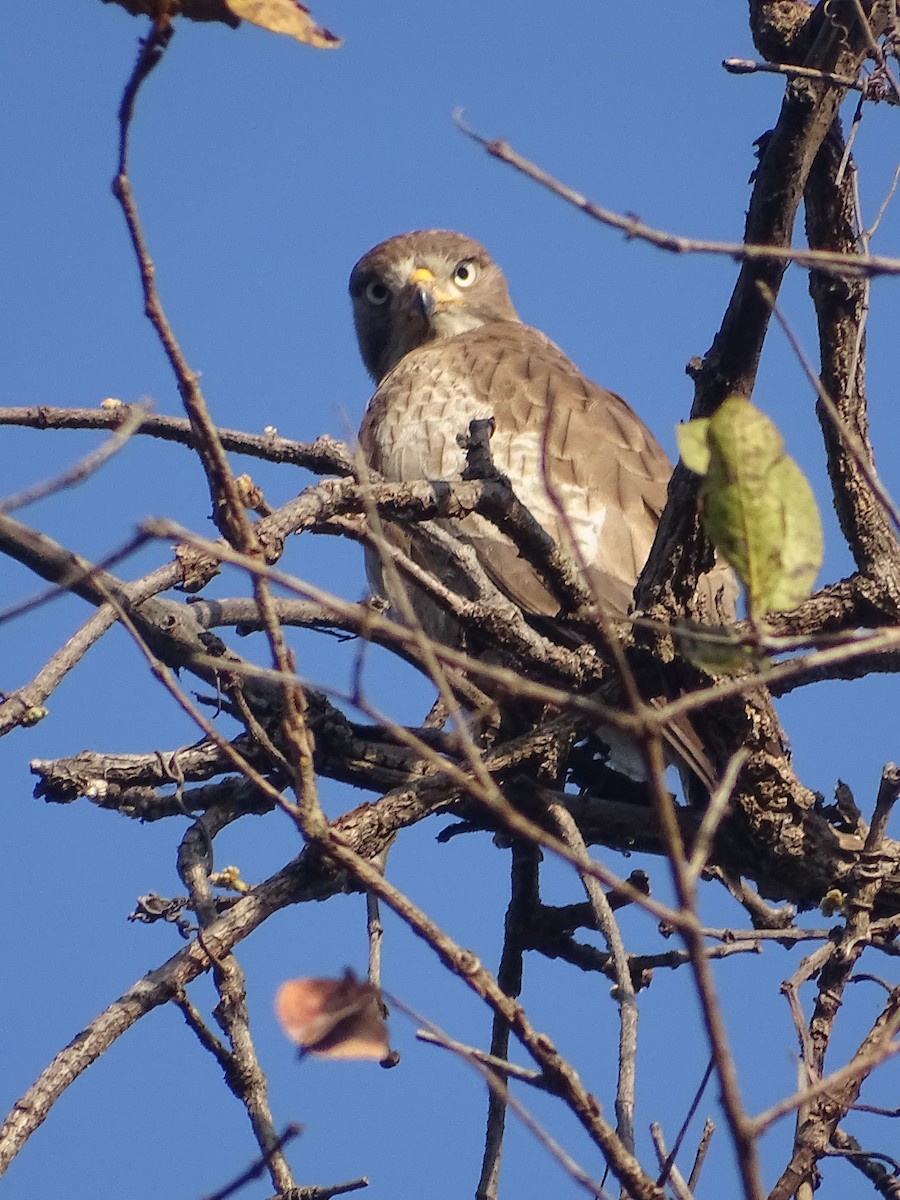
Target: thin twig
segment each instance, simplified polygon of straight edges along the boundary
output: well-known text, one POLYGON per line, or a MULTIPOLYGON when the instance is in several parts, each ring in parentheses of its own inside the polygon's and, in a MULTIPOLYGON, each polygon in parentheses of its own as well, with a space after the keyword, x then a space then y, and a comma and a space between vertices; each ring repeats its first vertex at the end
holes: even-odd
MULTIPOLYGON (((213 1193, 209 1193, 203 1200, 227 1200, 247 1184, 261 1177, 265 1171, 273 1155, 280 1152, 303 1131, 299 1124, 289 1124, 278 1137, 272 1148, 263 1154, 243 1172, 230 1183, 213 1193)), ((354 1181, 354 1187, 348 1187, 344 1186, 344 1190, 355 1190, 355 1186, 365 1186, 364 1180, 354 1181)))
POLYGON ((371 864, 352 851, 344 839, 330 829, 323 836, 323 847, 330 857, 356 877, 361 885, 374 891, 438 956, 447 968, 488 1004, 493 1011, 499 1011, 511 1025, 518 1039, 531 1055, 546 1077, 549 1088, 560 1097, 603 1153, 611 1169, 624 1188, 629 1189, 635 1200, 662 1200, 662 1194, 599 1111, 599 1106, 586 1090, 570 1065, 563 1059, 547 1037, 534 1029, 520 1006, 506 995, 489 973, 472 954, 462 949, 415 905, 390 884, 371 864))
POLYGON ((680 1172, 673 1162, 673 1155, 667 1152, 666 1145, 661 1126, 656 1122, 652 1122, 650 1128, 651 1137, 657 1157, 658 1163, 662 1167, 668 1183, 678 1200, 694 1200, 680 1172))
MULTIPOLYGON (((634 1122, 638 1011, 632 974, 619 927, 608 899, 596 879, 583 873, 582 882, 593 911, 598 929, 606 942, 614 967, 616 982, 614 997, 618 1006, 620 1023, 616 1101, 617 1133, 630 1152, 634 1152, 634 1122)), ((566 844, 581 857, 588 857, 587 847, 579 829, 568 809, 561 804, 552 804, 549 812, 566 844)))
MULTIPOLYGON (((866 38, 868 52, 877 64, 879 70, 888 81, 896 101, 900 101, 900 87, 891 70, 883 48, 872 29, 869 17, 863 8, 861 0, 852 0, 858 20, 866 38)), ((897 12, 895 3, 893 10, 894 32, 896 32, 897 12)))
MULTIPOLYGON (((42 405, 26 407, 0 407, 0 424, 41 430, 96 429, 119 430, 132 413, 141 413, 133 436, 146 436, 196 450, 198 438, 188 419, 147 412, 142 406, 126 405, 112 409, 94 408, 66 408, 42 405)), ((311 443, 301 442, 279 436, 274 430, 259 434, 219 427, 218 433, 224 449, 275 464, 294 466, 319 475, 353 476, 355 471, 353 455, 345 444, 325 434, 311 443)))
MULTIPOLYGON (((873 817, 862 853, 848 879, 842 907, 846 917, 842 929, 811 958, 822 957, 817 994, 808 1034, 802 1029, 800 1012, 795 1012, 795 1023, 801 1035, 805 1076, 800 1083, 809 1085, 797 1106, 797 1124, 792 1155, 773 1192, 773 1200, 787 1200, 801 1184, 810 1183, 816 1163, 843 1116, 855 1102, 863 1079, 874 1066, 894 1051, 893 1038, 900 1025, 900 988, 891 992, 883 1012, 849 1065, 857 1070, 844 1080, 840 1071, 831 1074, 827 1102, 813 1104, 824 1073, 825 1055, 832 1037, 843 994, 858 959, 869 939, 873 906, 885 877, 881 854, 889 813, 900 796, 900 769, 889 763, 883 772, 873 817), (840 1086, 834 1081, 841 1076, 840 1086)), ((794 979, 787 992, 793 1011, 799 1008, 794 979)), ((815 967, 810 961, 797 976, 808 977, 815 967)))
POLYGON ((698 1184, 701 1171, 716 1127, 714 1122, 708 1117, 705 1122, 701 1136, 688 1182, 689 1191, 695 1191, 698 1184))
POLYGON ((860 223, 861 236, 865 238, 863 250, 868 250, 868 242, 876 233, 896 193, 900 177, 900 163, 894 171, 891 183, 871 225, 864 229, 860 223))
POLYGON ((443 1048, 463 1057, 475 1060, 503 1075, 541 1089, 546 1090, 543 1074, 539 1071, 522 1067, 508 1060, 460 1042, 443 1034, 437 1034, 428 1029, 418 1029, 415 1034, 418 1040, 443 1048))
POLYGON ((366 897, 368 951, 368 963, 367 978, 372 985, 380 990, 381 986, 381 957, 382 943, 384 931, 380 916, 380 911, 377 898, 367 892, 366 897))
POLYGON ((213 505, 213 517, 220 530, 232 544, 249 551, 254 544, 254 535, 215 426, 210 417, 195 373, 188 364, 165 314, 155 282, 155 269, 144 238, 128 174, 128 150, 130 129, 138 90, 160 60, 171 35, 172 28, 166 16, 156 22, 142 45, 133 71, 126 85, 119 111, 119 149, 117 169, 112 186, 113 194, 121 206, 140 273, 145 313, 152 324, 177 380, 180 393, 197 440, 196 448, 205 471, 213 505))
MULTIPOLYGON (((214 983, 220 999, 213 1014, 228 1039, 230 1048, 228 1052, 210 1036, 203 1036, 196 1024, 191 1022, 203 1045, 212 1052, 223 1069, 227 1086, 243 1106, 274 1187, 283 1194, 297 1185, 281 1148, 283 1140, 276 1132, 268 1099, 267 1081, 257 1056, 250 1029, 243 972, 234 953, 220 956, 212 954, 214 983)), ((218 917, 210 885, 212 832, 206 826, 204 818, 200 818, 186 831, 179 848, 177 865, 180 877, 187 888, 200 925, 199 940, 218 917)), ((191 1013, 182 1003, 181 1007, 187 1018, 191 1013)))
POLYGON ((864 478, 884 511, 888 515, 896 530, 900 531, 900 511, 877 476, 868 451, 842 418, 834 402, 820 382, 793 331, 770 293, 767 298, 772 304, 772 310, 811 385, 815 388, 819 400, 864 478))
POLYGON ((749 757, 749 751, 741 747, 731 757, 717 787, 712 795, 699 827, 690 858, 685 868, 688 877, 696 880, 706 864, 715 835, 722 821, 726 816, 739 773, 749 757))
POLYGON ((31 486, 0 501, 0 513, 8 513, 83 482, 99 469, 125 446, 140 426, 146 411, 141 405, 130 408, 125 420, 120 422, 114 433, 96 449, 90 452, 57 476, 31 486))
MULTIPOLYGON (((751 1129, 742 1101, 736 1066, 730 1050, 723 1016, 696 912, 696 879, 690 875, 681 836, 672 837, 667 827, 663 831, 672 880, 682 919, 681 934, 691 958, 692 974, 715 1067, 719 1079, 726 1118, 734 1144, 746 1200, 762 1200, 763 1191, 757 1143, 751 1129)), ((657 808, 660 813, 672 808, 671 798, 663 786, 662 773, 654 770, 651 782, 657 792, 657 808)))
POLYGON ((815 268, 843 277, 851 278, 900 275, 900 259, 880 256, 860 256, 801 248, 724 242, 691 238, 652 228, 633 215, 620 214, 597 205, 583 195, 552 177, 535 164, 519 154, 505 141, 487 139, 467 126, 462 119, 461 110, 455 110, 454 119, 459 129, 489 153, 576 207, 593 219, 624 234, 629 239, 642 240, 660 249, 674 253, 723 256, 739 262, 794 262, 803 267, 815 268))
MULTIPOLYGON (((454 1053, 481 1075, 491 1092, 498 1089, 502 1092, 505 1106, 513 1111, 525 1127, 574 1182, 597 1200, 609 1200, 608 1193, 562 1147, 558 1141, 534 1118, 530 1112, 507 1088, 505 1076, 521 1077, 526 1082, 532 1082, 511 1065, 500 1059, 499 1073, 493 1069, 492 1057, 449 1037, 439 1028, 394 996, 387 996, 391 1003, 415 1021, 426 1026, 426 1030, 417 1030, 417 1036, 454 1053)), ((656 1200, 664 1200, 663 1194, 659 1192, 653 1194, 656 1200)), ((545 1089, 553 1093, 554 1089, 548 1079, 545 1089)))
MULTIPOLYGON (((538 901, 540 850, 532 843, 517 839, 512 842, 510 869, 510 899, 504 924, 504 940, 497 976, 498 985, 512 998, 519 997, 522 988, 524 948, 526 933, 538 901)), ((492 1022, 490 1063, 494 1068, 495 1085, 489 1088, 484 1150, 480 1175, 475 1194, 477 1200, 495 1200, 499 1193, 499 1176, 508 1097, 507 1074, 500 1064, 509 1059, 510 1024, 502 1014, 494 1012, 492 1022)))
MULTIPOLYGON (((669 1169, 674 1164, 690 1124, 697 1110, 715 1067, 714 1061, 711 1057, 677 1135, 671 1151, 661 1165, 662 1169, 657 1181, 660 1187, 664 1187, 668 1178, 669 1169)), ((693 1184, 689 1184, 689 1188, 693 1188, 693 1184)))
MULTIPOLYGON (((867 1052, 856 1056, 847 1064, 812 1084, 799 1090, 750 1119, 750 1127, 757 1137, 783 1117, 814 1100, 846 1085, 857 1085, 874 1067, 895 1057, 900 1053, 900 1042, 890 1042, 889 1038, 883 1038, 867 1052)), ((898 1012, 889 1031, 895 1035, 900 1025, 900 1012, 898 1012)))
POLYGON ((862 93, 865 99, 876 103, 882 100, 891 105, 900 104, 900 98, 890 93, 873 90, 868 79, 861 81, 852 78, 799 65, 769 63, 732 57, 723 60, 722 67, 731 74, 740 75, 759 73, 777 74, 791 78, 806 78, 862 93))

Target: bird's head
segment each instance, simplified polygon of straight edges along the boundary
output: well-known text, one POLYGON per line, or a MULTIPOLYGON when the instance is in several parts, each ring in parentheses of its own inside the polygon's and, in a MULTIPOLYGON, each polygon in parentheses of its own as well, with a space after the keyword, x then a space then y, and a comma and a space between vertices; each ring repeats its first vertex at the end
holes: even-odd
POLYGON ((369 373, 378 383, 408 352, 435 340, 447 339, 495 320, 519 320, 509 297, 505 278, 481 244, 452 231, 430 230, 401 234, 376 246, 360 259, 352 271, 349 285, 360 352, 369 373))

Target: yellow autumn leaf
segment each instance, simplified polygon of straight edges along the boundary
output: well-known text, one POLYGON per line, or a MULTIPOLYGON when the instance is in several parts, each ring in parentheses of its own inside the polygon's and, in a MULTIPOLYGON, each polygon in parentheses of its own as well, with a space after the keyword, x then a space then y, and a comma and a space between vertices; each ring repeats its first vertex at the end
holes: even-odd
POLYGON ((316 48, 330 49, 339 47, 343 40, 317 24, 306 7, 295 0, 103 0, 117 3, 133 15, 146 15, 155 20, 165 17, 182 16, 189 20, 220 22, 236 28, 242 19, 273 32, 284 34, 316 48))
POLYGON ((316 48, 328 49, 340 47, 342 40, 324 27, 317 25, 307 8, 295 0, 226 0, 228 8, 238 17, 273 32, 287 35, 298 41, 316 48))
POLYGON ((728 397, 711 418, 689 422, 677 429, 679 449, 686 466, 702 476, 701 495, 704 526, 713 544, 730 563, 744 584, 751 618, 761 619, 767 612, 794 608, 809 596, 823 558, 823 542, 819 514, 812 490, 797 464, 787 455, 781 435, 773 422, 742 396, 728 397))

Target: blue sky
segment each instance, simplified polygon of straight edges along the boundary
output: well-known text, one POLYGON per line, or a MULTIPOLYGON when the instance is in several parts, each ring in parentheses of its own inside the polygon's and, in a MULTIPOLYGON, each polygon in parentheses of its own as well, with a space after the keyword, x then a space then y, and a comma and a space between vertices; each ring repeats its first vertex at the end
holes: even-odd
MULTIPOLYGON (((180 24, 163 62, 140 93, 132 138, 132 179, 165 306, 218 424, 305 439, 355 430, 370 390, 353 339, 345 281, 356 258, 378 240, 409 228, 455 227, 483 241, 505 269, 519 314, 557 340, 587 374, 627 397, 674 455, 674 425, 688 413, 692 391, 683 364, 709 347, 737 272, 730 260, 669 256, 604 229, 482 153, 453 126, 454 107, 483 135, 500 137, 600 203, 684 235, 740 240, 756 137, 776 121, 783 84, 773 77, 729 78, 720 60, 753 54, 742 5, 700 0, 685 4, 433 5, 397 0, 316 7, 315 16, 347 40, 338 52, 316 52, 258 30, 180 24)), ((19 5, 4 15, 0 54, 0 127, 8 177, 1 195, 0 404, 95 405, 108 395, 180 413, 176 386, 145 318, 123 221, 110 193, 116 150, 116 109, 145 25, 113 4, 19 5)), ((3 954, 8 978, 0 999, 0 1107, 4 1112, 63 1044, 138 977, 180 948, 173 928, 127 924, 136 893, 181 891, 172 864, 180 826, 138 826, 85 804, 50 808, 32 798, 28 761, 91 749, 146 752, 195 740, 123 634, 112 633, 51 696, 47 720, 3 742, 3 954)), ((359 896, 281 913, 239 949, 277 1120, 307 1127, 290 1154, 302 1184, 369 1175, 371 1198, 471 1195, 477 1175, 484 1107, 480 1080, 393 1021, 404 1064, 392 1073, 364 1065, 297 1063, 271 1017, 271 996, 282 977, 365 968, 365 914, 359 896)), ((242 1170, 254 1153, 244 1116, 173 1010, 142 1021, 72 1087, 8 1173, 11 1197, 67 1196, 198 1197, 242 1170)), ((207 533, 208 498, 198 464, 182 449, 135 441, 89 483, 19 514, 77 551, 97 558, 125 541, 144 516, 171 516, 207 533)), ((875 680, 793 696, 781 704, 802 779, 828 796, 840 776, 870 808, 882 763, 896 754, 896 705, 891 682, 875 680)), ((410 831, 391 859, 392 879, 491 965, 498 955, 509 864, 485 836, 434 844, 435 824, 410 831)), ((751 1111, 793 1088, 795 1043, 778 984, 800 959, 773 947, 766 963, 739 956, 716 966, 751 1111)), ((705 1064, 703 1038, 686 975, 659 976, 643 1001, 639 1129, 660 1118, 671 1141, 705 1064)), ((616 1022, 603 988, 533 958, 527 965, 525 1003, 609 1107, 616 1022)), ((812 393, 779 331, 771 331, 754 400, 776 419, 822 500, 828 548, 823 580, 850 572, 827 498, 812 393)), ((426 948, 386 917, 386 986, 457 1038, 484 1043, 489 1020, 457 983, 443 979, 426 948)), ((898 495, 895 312, 887 281, 875 284, 869 331, 871 420, 884 481, 898 495)), ((24 684, 88 613, 68 597, 0 629, 3 690, 24 684)), ((60 469, 98 443, 97 436, 2 429, 0 491, 11 492, 60 469)), ((248 819, 217 841, 218 864, 237 860, 248 881, 268 875, 296 852, 294 830, 279 816, 248 819)), ((574 1197, 577 1191, 512 1119, 504 1173, 505 1195, 574 1197)), ((309 538, 288 550, 291 569, 352 599, 366 589, 356 549, 309 538)), ((888 111, 869 109, 857 140, 863 210, 871 221, 890 184, 888 111)), ((418 720, 429 704, 426 687, 375 652, 364 671, 369 695, 401 719, 418 720)), ((293 637, 304 676, 347 680, 355 652, 310 635, 293 637)), ((580 1131, 538 1096, 523 1097, 594 1175, 602 1171, 580 1131)), ((802 273, 789 272, 782 299, 795 330, 814 355, 813 326, 802 273)), ((310 481, 302 473, 244 464, 278 505, 310 481)), ((707 1196, 731 1184, 734 1170, 724 1135, 716 1135, 705 1179, 707 1196)), ((4 562, 0 606, 36 591, 27 571, 4 562)), ((558 901, 581 898, 576 879, 551 864, 545 894, 558 901)), ((638 950, 657 946, 652 920, 629 913, 625 937, 638 950)), ((846 1009, 847 1044, 871 1010, 877 998, 853 995, 846 1009)), ((889 211, 873 249, 900 254, 897 209, 889 211)), ((364 797, 330 784, 324 802, 336 814, 364 797)), ((844 1196, 852 1173, 837 1164, 820 1196, 844 1196)), ((739 918, 712 894, 703 900, 712 924, 739 918)), ((782 1126, 765 1143, 770 1174, 790 1131, 782 1126)), ((165 556, 157 546, 127 568, 136 577, 165 556)), ((665 897, 665 870, 653 863, 654 888, 665 897)), ((212 988, 200 980, 194 1002, 211 1004, 212 988)), ((226 575, 215 587, 230 595, 242 582, 226 575)), ((719 1119, 714 1088, 700 1108, 719 1119)), ((242 1195, 269 1195, 263 1182, 242 1195)))

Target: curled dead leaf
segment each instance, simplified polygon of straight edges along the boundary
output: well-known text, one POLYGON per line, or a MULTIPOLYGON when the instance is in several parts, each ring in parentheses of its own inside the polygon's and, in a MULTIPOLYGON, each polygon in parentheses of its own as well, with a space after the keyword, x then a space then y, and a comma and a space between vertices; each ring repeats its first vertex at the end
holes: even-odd
POLYGON ((343 41, 327 29, 317 24, 306 7, 294 0, 227 0, 228 8, 238 17, 273 32, 287 35, 300 42, 322 49, 338 48, 343 41))
POLYGON ((155 20, 178 15, 196 21, 217 21, 236 29, 242 19, 273 32, 287 35, 300 42, 321 49, 334 49, 342 45, 342 39, 316 23, 308 8, 294 0, 104 0, 105 3, 116 2, 134 16, 147 16, 155 20))
POLYGON ((382 1002, 377 988, 367 982, 359 981, 349 969, 341 979, 323 978, 303 978, 286 981, 278 989, 275 1000, 276 1015, 286 1035, 300 1047, 301 1051, 325 1058, 354 1058, 381 1061, 389 1055, 389 1043, 382 1002))

